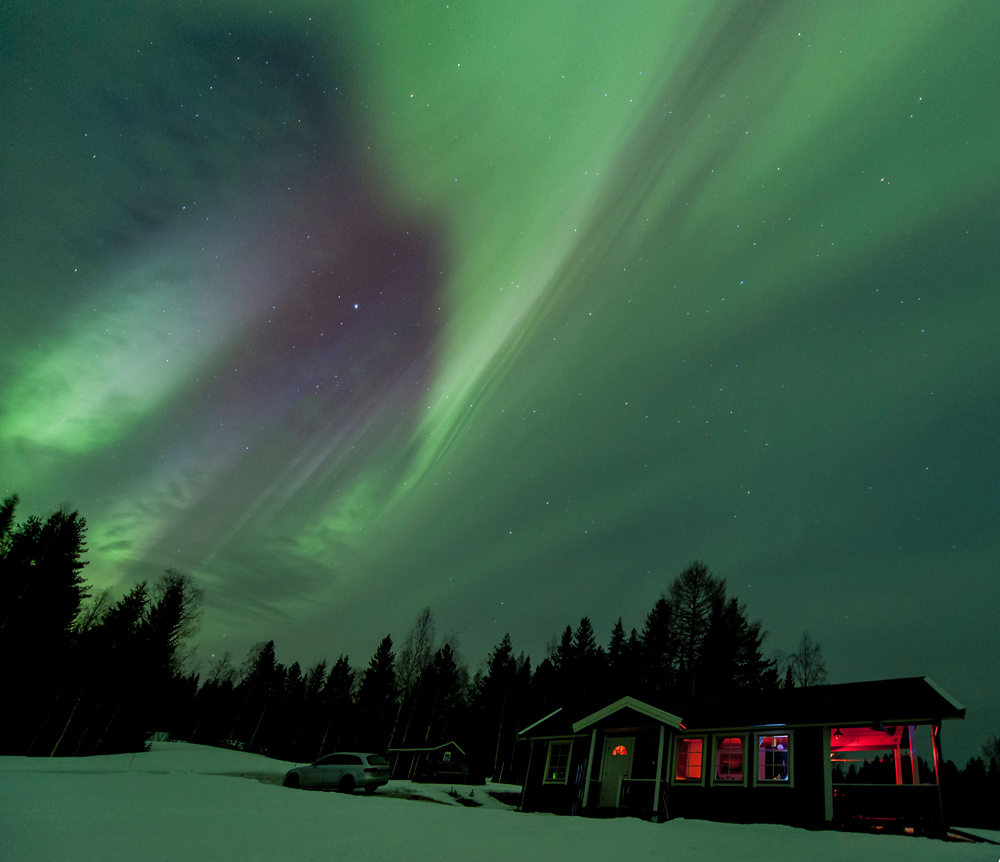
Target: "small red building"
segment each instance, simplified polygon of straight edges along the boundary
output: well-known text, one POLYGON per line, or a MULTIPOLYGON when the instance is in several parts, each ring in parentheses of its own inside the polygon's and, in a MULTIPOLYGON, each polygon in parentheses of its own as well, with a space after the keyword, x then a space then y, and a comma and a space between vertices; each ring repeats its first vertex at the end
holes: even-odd
POLYGON ((706 701, 684 708, 681 716, 627 696, 591 714, 572 716, 559 709, 518 733, 530 746, 521 810, 604 816, 631 814, 655 820, 678 817, 738 822, 766 822, 815 827, 849 824, 893 824, 932 832, 942 827, 940 726, 945 719, 964 718, 965 708, 927 677, 920 677, 781 690, 722 701, 706 701))

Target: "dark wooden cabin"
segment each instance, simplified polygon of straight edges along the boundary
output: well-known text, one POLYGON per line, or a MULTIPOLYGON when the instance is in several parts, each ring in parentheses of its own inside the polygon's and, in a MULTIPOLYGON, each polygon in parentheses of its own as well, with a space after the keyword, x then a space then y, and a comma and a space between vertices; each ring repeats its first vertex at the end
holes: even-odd
POLYGON ((429 763, 436 761, 463 761, 465 757, 465 752, 455 741, 451 741, 432 747, 390 748, 387 753, 391 768, 390 777, 395 780, 409 780, 426 768, 429 763))
POLYGON ((523 810, 599 816, 630 814, 657 820, 679 817, 738 822, 765 822, 814 827, 842 825, 891 825, 935 832, 944 825, 940 783, 942 761, 940 733, 943 719, 964 718, 965 708, 927 677, 921 677, 790 689, 690 705, 678 715, 627 696, 588 715, 571 716, 559 709, 518 733, 530 748, 521 806, 523 810))

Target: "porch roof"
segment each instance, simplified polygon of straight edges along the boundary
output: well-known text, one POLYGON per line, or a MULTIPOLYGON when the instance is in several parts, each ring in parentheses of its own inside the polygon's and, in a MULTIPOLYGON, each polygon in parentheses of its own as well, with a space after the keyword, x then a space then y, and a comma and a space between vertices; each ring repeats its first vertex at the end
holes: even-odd
POLYGON ((701 700, 685 710, 685 726, 689 730, 777 725, 855 725, 867 726, 916 724, 964 717, 966 708, 928 677, 914 677, 780 690, 751 696, 739 695, 723 700, 701 700))
POLYGON ((572 730, 577 733, 621 713, 627 724, 634 725, 637 718, 642 723, 667 725, 677 729, 681 727, 681 718, 631 697, 626 696, 572 724, 572 730))

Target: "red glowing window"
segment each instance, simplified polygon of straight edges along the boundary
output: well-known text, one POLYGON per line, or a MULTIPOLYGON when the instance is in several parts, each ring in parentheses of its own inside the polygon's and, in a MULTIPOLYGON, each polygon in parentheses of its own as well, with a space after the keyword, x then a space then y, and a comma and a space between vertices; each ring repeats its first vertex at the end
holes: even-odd
POLYGON ((743 739, 739 737, 733 738, 722 738, 718 740, 716 752, 716 761, 715 780, 720 781, 730 781, 743 782, 743 764, 744 758, 743 739))
POLYGON ((612 750, 611 754, 614 756, 622 756, 627 755, 627 748, 623 745, 618 745, 612 750))
POLYGON ((675 780, 680 781, 700 781, 702 776, 702 758, 704 741, 699 738, 683 738, 678 740, 675 780))

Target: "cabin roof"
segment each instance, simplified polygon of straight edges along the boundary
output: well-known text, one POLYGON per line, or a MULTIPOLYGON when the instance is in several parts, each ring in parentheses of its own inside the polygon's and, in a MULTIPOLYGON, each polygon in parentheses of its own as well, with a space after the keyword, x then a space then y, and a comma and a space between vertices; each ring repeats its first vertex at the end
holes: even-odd
POLYGON ((443 749, 455 749, 464 756, 465 754, 464 750, 454 741, 450 741, 436 746, 422 747, 396 747, 388 749, 388 753, 411 753, 432 752, 439 751, 443 749))
POLYGON ((770 726, 851 725, 875 727, 922 723, 965 717, 965 708, 929 677, 904 678, 776 690, 771 692, 740 693, 724 698, 706 698, 678 707, 679 715, 628 696, 575 720, 564 709, 558 709, 518 732, 518 736, 538 738, 577 735, 596 725, 617 723, 630 726, 661 724, 688 731, 735 728, 757 728, 770 726))
POLYGON ((738 696, 695 702, 683 711, 685 728, 689 730, 729 727, 755 727, 771 725, 786 725, 853 724, 870 726, 908 724, 964 717, 966 708, 928 677, 904 678, 787 689, 747 696, 738 696))

